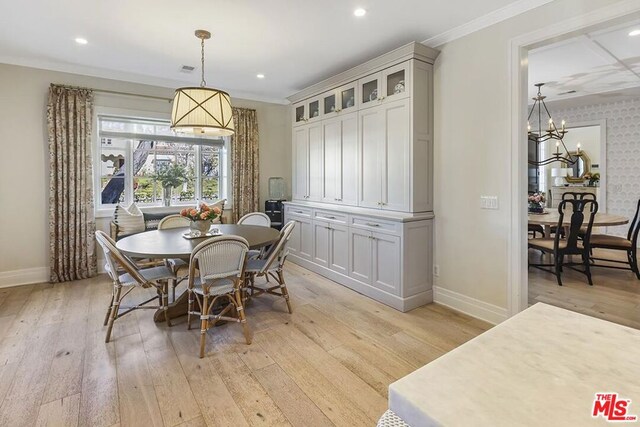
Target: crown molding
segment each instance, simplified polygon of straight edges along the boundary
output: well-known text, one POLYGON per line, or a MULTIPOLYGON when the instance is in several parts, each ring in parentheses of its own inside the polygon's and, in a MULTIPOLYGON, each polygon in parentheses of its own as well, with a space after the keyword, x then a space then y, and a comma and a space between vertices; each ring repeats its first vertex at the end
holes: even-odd
POLYGON ((554 0, 519 0, 515 2, 466 23, 423 41, 421 43, 434 48, 488 27, 549 3, 554 0))
MULTIPOLYGON (((189 84, 194 82, 187 80, 169 79, 132 73, 109 69, 104 69, 73 64, 64 63, 53 61, 10 56, 0 56, 0 64, 5 64, 25 67, 50 71, 60 72, 92 77, 101 78, 164 88, 175 89, 189 84)), ((288 105, 289 101, 283 98, 267 97, 243 91, 231 90, 220 88, 231 94, 232 98, 284 105, 288 105)))

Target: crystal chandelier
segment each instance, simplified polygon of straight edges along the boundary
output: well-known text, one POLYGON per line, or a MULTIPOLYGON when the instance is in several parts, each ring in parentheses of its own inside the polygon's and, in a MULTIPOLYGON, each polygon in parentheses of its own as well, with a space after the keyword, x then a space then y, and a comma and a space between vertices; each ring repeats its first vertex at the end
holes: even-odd
MULTIPOLYGON (((571 165, 575 164, 578 160, 578 156, 570 154, 563 140, 564 136, 568 132, 565 128, 565 122, 563 119, 560 130, 557 127, 544 101, 546 97, 542 95, 540 90, 544 83, 538 83, 534 85, 538 88, 536 97, 533 98, 534 102, 528 116, 528 140, 535 142, 535 159, 527 162, 534 166, 543 166, 555 162, 562 162, 571 165), (556 140, 555 147, 555 152, 549 157, 545 159, 539 159, 540 152, 539 145, 550 140, 556 140), (532 116, 537 122, 537 128, 532 129, 531 122, 532 116), (543 124, 546 124, 546 128, 543 128, 543 124)), ((580 154, 580 143, 577 146, 577 153, 580 154)))
POLYGON ((211 37, 210 31, 202 30, 196 30, 195 35, 201 42, 201 82, 200 87, 185 87, 177 89, 174 95, 171 118, 171 129, 180 132, 196 134, 204 134, 214 136, 228 136, 235 134, 231 103, 229 94, 221 90, 206 87, 206 82, 204 78, 204 42, 211 37))

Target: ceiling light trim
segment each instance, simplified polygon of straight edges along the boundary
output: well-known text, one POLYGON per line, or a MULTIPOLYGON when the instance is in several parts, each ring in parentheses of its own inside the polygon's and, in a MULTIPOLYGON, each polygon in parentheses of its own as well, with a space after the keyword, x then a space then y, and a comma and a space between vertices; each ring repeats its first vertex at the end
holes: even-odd
POLYGON ((519 0, 504 7, 484 15, 452 29, 425 40, 421 43, 434 48, 463 37, 529 11, 552 2, 554 0, 519 0))

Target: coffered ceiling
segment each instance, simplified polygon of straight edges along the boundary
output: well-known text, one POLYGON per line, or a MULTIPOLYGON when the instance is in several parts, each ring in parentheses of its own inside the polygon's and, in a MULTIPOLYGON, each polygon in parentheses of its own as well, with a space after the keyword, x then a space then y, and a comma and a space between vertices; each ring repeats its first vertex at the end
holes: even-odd
POLYGON ((529 52, 529 97, 535 96, 535 83, 544 82, 543 94, 547 96, 547 102, 587 96, 593 99, 601 98, 622 97, 628 94, 637 95, 637 90, 629 90, 640 86, 640 22, 633 22, 593 32, 533 50, 529 52), (633 30, 639 30, 637 35, 629 35, 633 30))
POLYGON ((256 99, 281 100, 308 85, 411 41, 430 41, 437 43, 456 33, 460 35, 548 2, 552 0, 407 0, 399 1, 377 0, 180 0, 131 0, 127 1, 85 0, 44 0, 14 1, 2 0, 4 4, 0 16, 0 63, 10 63, 172 87, 186 83, 197 84, 199 80, 200 46, 193 34, 195 29, 202 28, 213 32, 213 38, 206 43, 206 79, 209 84, 229 91, 231 95, 256 99), (353 16, 355 8, 364 8, 367 13, 361 17, 353 16), (190 74, 180 71, 183 64, 196 69, 190 74), (76 44, 75 38, 86 38, 87 44, 76 44), (256 74, 264 74, 266 78, 258 79, 256 74))

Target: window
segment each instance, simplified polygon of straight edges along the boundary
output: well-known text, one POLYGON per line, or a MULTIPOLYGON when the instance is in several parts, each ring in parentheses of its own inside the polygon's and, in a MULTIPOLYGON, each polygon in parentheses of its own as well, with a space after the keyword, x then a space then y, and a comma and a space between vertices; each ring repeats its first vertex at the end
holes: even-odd
POLYGON ((98 115, 98 154, 96 169, 97 182, 95 182, 100 194, 96 196, 98 208, 109 208, 118 203, 135 203, 141 206, 162 206, 169 197, 172 205, 192 205, 199 201, 212 202, 226 197, 226 147, 227 139, 221 138, 214 139, 196 136, 176 135, 170 129, 170 123, 165 120, 138 119, 98 115), (161 182, 156 179, 156 172, 171 165, 180 165, 187 173, 187 181, 176 188, 164 189, 161 182))

